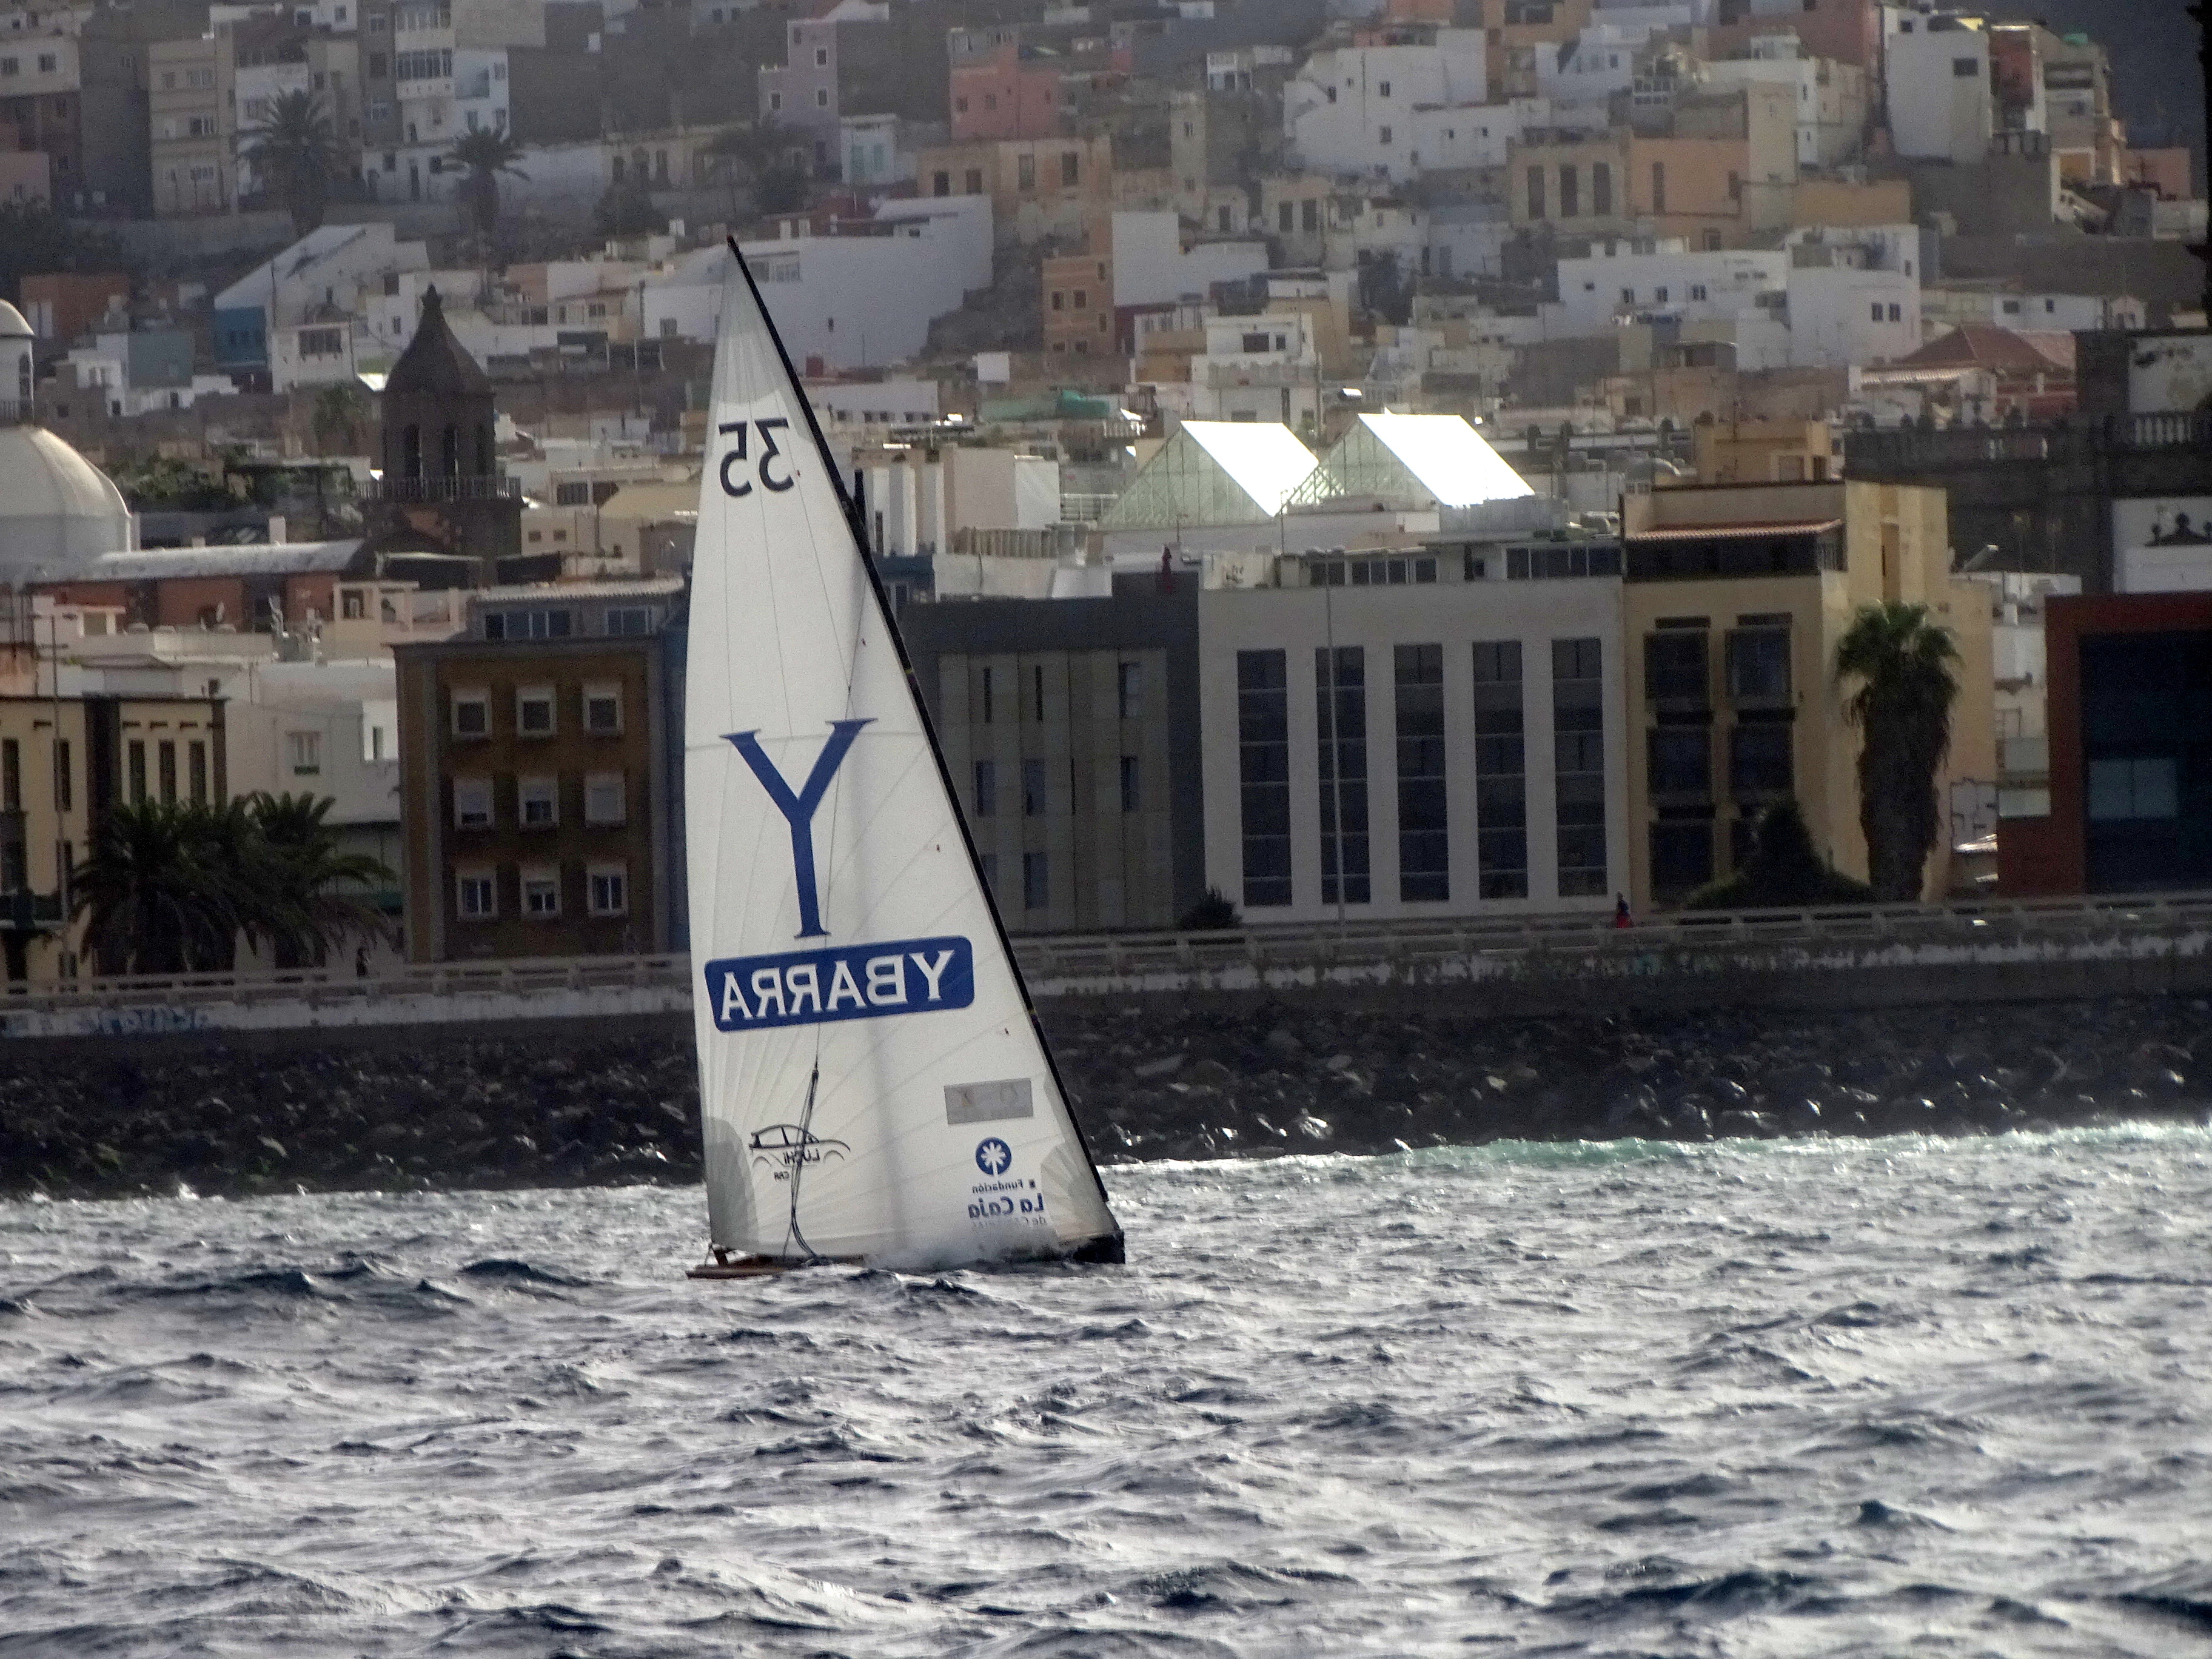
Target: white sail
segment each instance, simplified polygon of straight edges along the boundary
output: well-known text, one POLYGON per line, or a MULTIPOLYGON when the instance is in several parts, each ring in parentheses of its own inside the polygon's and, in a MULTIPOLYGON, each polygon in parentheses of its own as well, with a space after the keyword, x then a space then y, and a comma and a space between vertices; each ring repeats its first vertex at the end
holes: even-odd
POLYGON ((839 481, 750 276, 734 258, 723 300, 693 573, 684 728, 691 942, 711 1239, 717 1253, 788 1261, 833 1256, 918 1267, 1065 1255, 1118 1261, 1121 1237, 1061 1091, 980 877, 878 585, 848 520, 839 481))

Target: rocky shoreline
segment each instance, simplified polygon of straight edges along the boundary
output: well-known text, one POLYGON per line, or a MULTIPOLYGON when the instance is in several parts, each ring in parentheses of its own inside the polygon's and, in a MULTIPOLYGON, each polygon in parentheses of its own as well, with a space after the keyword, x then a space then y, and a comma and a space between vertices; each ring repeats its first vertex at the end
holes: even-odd
MULTIPOLYGON (((1195 1007, 1175 1016, 1102 1003, 1053 1008, 1046 1017, 1071 1094, 1101 1162, 1388 1151, 1509 1139, 1553 1140, 1998 1133, 2120 1120, 2212 1121, 2212 1003, 2164 998, 1913 1008, 1822 1017, 1793 1011, 1611 1015, 1505 1022, 1434 1010, 1346 1012, 1278 1003, 1242 1012, 1195 1007)), ((427 1190, 695 1182, 700 1176, 696 1083, 687 1027, 610 1041, 459 1038, 404 1047, 272 1052, 216 1044, 154 1053, 118 1039, 99 1060, 68 1063, 0 1053, 0 1197, 104 1198, 191 1190, 206 1196, 325 1190, 427 1190)))

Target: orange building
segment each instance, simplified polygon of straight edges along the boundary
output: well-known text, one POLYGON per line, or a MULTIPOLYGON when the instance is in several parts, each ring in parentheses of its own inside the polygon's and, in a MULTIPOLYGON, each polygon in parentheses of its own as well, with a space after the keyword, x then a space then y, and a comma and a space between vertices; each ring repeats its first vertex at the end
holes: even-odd
POLYGON ((338 582, 377 577, 380 562, 360 539, 213 546, 116 551, 96 556, 75 578, 33 586, 58 603, 122 610, 125 626, 230 628, 258 632, 317 617, 326 621, 336 616, 336 588, 338 582))
POLYGON ((1115 351, 1114 308, 1110 260, 1086 252, 1045 259, 1042 264, 1044 338, 1048 353, 1078 356, 1107 356, 1115 351))
POLYGON ((1025 52, 1016 29, 1008 27, 957 33, 950 66, 950 137, 956 142, 1043 138, 1060 136, 1066 130, 1062 97, 1063 60, 1025 52))

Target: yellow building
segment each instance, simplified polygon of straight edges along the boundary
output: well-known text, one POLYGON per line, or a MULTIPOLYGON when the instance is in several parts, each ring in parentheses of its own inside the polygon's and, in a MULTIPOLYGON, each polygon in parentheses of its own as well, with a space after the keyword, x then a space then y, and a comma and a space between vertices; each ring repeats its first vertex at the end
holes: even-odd
MULTIPOLYGON (((1747 849, 1749 831, 1767 805, 1795 798, 1818 845, 1840 871, 1863 880, 1868 866, 1856 776, 1860 738, 1843 715, 1846 693, 1834 678, 1835 647, 1861 606, 1892 599, 1924 605, 1955 636, 1962 660, 1946 775, 1938 780, 1939 805, 1949 809, 1955 783, 1995 781, 1990 611, 1984 591, 1951 574, 1945 491, 1852 481, 1688 485, 1626 498, 1624 515, 1632 883, 1638 902, 1667 906, 1733 871, 1747 849)), ((1951 834, 1943 833, 1929 865, 1925 892, 1940 896, 1951 886, 1951 834)))
POLYGON ((71 872, 86 856, 108 812, 117 805, 155 799, 221 805, 228 797, 224 706, 221 700, 167 697, 0 696, 0 946, 9 981, 53 982, 95 969, 83 959, 82 923, 71 920, 71 872))

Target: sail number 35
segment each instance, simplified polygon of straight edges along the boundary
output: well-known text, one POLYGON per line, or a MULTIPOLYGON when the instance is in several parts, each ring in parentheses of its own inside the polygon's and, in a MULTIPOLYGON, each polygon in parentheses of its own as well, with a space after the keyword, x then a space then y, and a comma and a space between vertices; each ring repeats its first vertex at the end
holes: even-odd
POLYGON ((754 471, 761 485, 774 493, 791 489, 795 481, 788 471, 788 459, 778 448, 775 432, 788 428, 788 420, 780 416, 749 422, 720 424, 717 434, 726 436, 735 435, 735 444, 723 457, 720 465, 720 484, 727 495, 741 498, 751 493, 755 484, 734 474, 750 460, 754 461, 754 471), (756 459, 749 454, 748 433, 756 428, 759 434, 760 452, 756 459), (771 462, 783 461, 786 469, 781 477, 770 473, 771 462))

